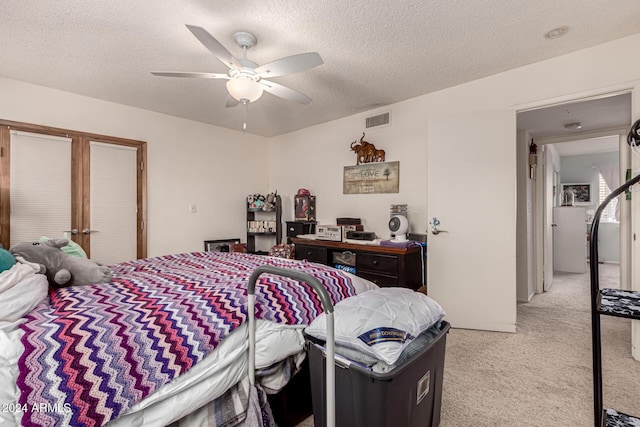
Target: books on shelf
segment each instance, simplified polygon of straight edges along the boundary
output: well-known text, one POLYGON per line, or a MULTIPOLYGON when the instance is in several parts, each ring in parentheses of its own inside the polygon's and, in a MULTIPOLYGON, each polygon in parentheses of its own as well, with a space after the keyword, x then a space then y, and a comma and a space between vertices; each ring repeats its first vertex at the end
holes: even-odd
POLYGON ((252 220, 247 222, 247 231, 251 233, 271 233, 276 232, 277 221, 273 220, 252 220))

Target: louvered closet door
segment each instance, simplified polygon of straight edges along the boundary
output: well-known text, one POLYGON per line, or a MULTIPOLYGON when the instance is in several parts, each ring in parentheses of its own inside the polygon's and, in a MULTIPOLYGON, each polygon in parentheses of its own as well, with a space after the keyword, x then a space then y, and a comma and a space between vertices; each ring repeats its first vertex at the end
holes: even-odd
POLYGON ((137 174, 137 149, 133 147, 91 141, 90 146, 90 228, 81 230, 90 235, 90 248, 91 258, 104 264, 109 264, 136 259, 137 249, 137 174))
POLYGON ((36 241, 42 236, 57 238, 63 237, 65 232, 71 230, 72 210, 72 182, 71 175, 72 153, 72 140, 68 138, 16 131, 12 131, 10 137, 10 197, 11 203, 10 226, 10 244, 28 241, 36 241))

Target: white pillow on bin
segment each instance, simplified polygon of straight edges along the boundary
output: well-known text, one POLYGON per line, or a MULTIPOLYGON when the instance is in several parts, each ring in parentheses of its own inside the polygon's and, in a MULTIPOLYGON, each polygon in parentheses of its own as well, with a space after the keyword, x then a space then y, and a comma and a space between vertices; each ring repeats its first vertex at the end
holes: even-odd
MULTIPOLYGON (((425 294, 405 288, 380 288, 367 291, 341 301, 334 306, 334 332, 336 345, 352 348, 391 365, 395 364, 403 350, 407 346, 420 334, 432 326, 446 315, 439 304, 425 294)), ((326 315, 322 312, 305 330, 306 334, 321 340, 326 340, 326 315)))

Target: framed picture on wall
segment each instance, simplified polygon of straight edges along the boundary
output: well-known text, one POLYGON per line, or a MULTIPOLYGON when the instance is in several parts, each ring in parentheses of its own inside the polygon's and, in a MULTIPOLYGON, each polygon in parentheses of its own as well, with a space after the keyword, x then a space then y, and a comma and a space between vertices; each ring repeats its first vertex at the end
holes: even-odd
POLYGON ((566 191, 570 191, 574 193, 574 205, 587 205, 592 204, 591 191, 591 185, 588 183, 561 183, 562 192, 566 191))

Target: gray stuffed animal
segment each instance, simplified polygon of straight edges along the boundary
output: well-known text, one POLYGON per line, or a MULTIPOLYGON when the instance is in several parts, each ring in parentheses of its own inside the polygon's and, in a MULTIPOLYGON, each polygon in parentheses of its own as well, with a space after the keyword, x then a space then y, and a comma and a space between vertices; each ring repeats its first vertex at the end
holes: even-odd
POLYGON ((50 285, 57 288, 90 284, 111 282, 112 276, 110 271, 106 266, 101 266, 90 259, 69 255, 60 249, 69 244, 68 239, 51 239, 44 242, 29 242, 19 243, 13 246, 9 250, 14 256, 17 261, 32 265, 35 264, 40 266, 40 272, 46 275, 50 285))

